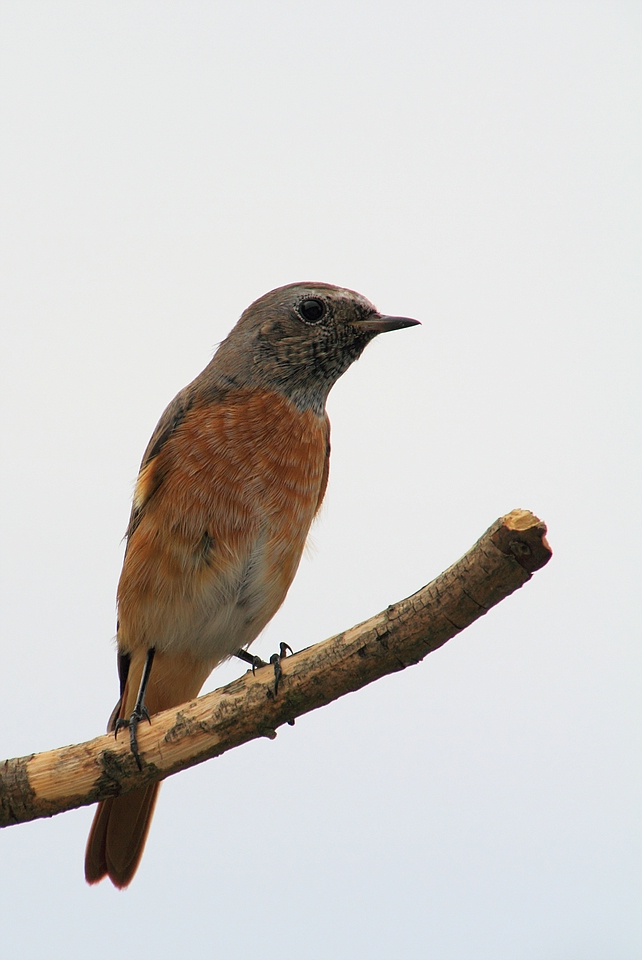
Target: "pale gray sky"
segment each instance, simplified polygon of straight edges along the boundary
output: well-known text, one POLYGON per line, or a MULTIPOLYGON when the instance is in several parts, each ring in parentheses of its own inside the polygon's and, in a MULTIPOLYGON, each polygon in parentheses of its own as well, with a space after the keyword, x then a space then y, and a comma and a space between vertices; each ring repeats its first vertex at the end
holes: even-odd
MULTIPOLYGON (((298 721, 294 727, 173 778, 164 785, 143 863, 129 891, 86 887, 81 873, 90 808, 1 832, 2 955, 9 958, 218 957, 307 960, 636 960, 640 955, 640 319, 640 6, 631 2, 282 2, 19 2, 0 2, 2 311, 2 753, 8 757, 88 739, 102 731, 116 696, 114 600, 132 487, 145 444, 167 401, 202 368, 247 304, 272 287, 295 280, 324 280, 358 289, 386 312, 418 317, 424 326, 379 338, 330 396, 333 454, 328 500, 287 602, 254 649, 267 654, 283 639, 296 649, 353 624, 416 590, 461 555, 497 516, 524 506, 547 521, 555 557, 527 586, 423 663, 298 721)), ((210 689, 243 670, 230 663, 209 680, 210 689)))

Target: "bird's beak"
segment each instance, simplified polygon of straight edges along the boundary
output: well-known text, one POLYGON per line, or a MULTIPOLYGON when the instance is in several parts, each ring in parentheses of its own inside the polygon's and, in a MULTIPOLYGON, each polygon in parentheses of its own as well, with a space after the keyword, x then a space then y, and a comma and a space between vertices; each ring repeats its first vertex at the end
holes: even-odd
POLYGON ((355 325, 360 329, 376 333, 388 332, 409 327, 416 325, 421 325, 419 321, 410 318, 381 315, 375 315, 364 320, 357 321, 355 325))

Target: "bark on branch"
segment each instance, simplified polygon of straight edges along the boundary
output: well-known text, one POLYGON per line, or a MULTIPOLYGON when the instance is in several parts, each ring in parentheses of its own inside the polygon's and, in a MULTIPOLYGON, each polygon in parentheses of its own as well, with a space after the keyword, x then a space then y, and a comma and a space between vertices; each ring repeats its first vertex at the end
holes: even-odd
POLYGON ((196 700, 153 716, 151 725, 141 724, 138 732, 143 768, 140 772, 129 749, 129 738, 123 734, 117 742, 112 733, 84 743, 0 763, 0 826, 24 822, 96 802, 168 776, 258 737, 275 738, 277 728, 383 676, 419 662, 529 580, 533 572, 546 564, 552 554, 545 537, 547 526, 528 511, 516 510, 495 522, 463 557, 419 592, 340 634, 301 651, 282 662, 283 674, 277 698, 273 697, 273 668, 262 668, 196 700))

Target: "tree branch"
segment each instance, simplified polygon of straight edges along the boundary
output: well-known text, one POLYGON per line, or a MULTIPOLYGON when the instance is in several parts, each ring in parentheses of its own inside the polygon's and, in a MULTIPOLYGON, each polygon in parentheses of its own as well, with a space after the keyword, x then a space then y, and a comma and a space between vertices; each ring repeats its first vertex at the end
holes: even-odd
POLYGON ((545 538, 546 525, 527 511, 516 510, 497 521, 461 559, 413 596, 394 604, 368 620, 282 661, 283 676, 275 699, 272 667, 262 668, 196 700, 154 716, 151 725, 141 724, 137 732, 144 767, 140 772, 131 753, 127 735, 116 741, 111 733, 87 742, 8 761, 0 766, 0 826, 32 820, 96 802, 168 776, 258 737, 275 738, 277 727, 384 676, 419 662, 529 580, 533 572, 548 562, 552 553, 545 538))

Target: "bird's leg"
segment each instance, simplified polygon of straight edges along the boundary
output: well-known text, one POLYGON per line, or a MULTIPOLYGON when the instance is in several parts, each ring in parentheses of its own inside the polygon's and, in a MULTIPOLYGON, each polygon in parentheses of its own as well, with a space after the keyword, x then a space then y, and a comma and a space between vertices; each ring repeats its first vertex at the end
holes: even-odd
POLYGON ((139 690, 132 714, 129 719, 119 718, 116 722, 114 728, 115 737, 117 737, 118 731, 125 727, 129 728, 130 736, 130 748, 139 769, 143 770, 136 736, 137 726, 141 720, 146 719, 151 724, 150 716, 144 701, 156 649, 152 647, 148 649, 141 679, 139 690))
POLYGON ((269 665, 260 658, 251 654, 247 651, 243 649, 240 649, 233 655, 243 661, 250 664, 252 667, 252 672, 254 673, 256 669, 269 665))

